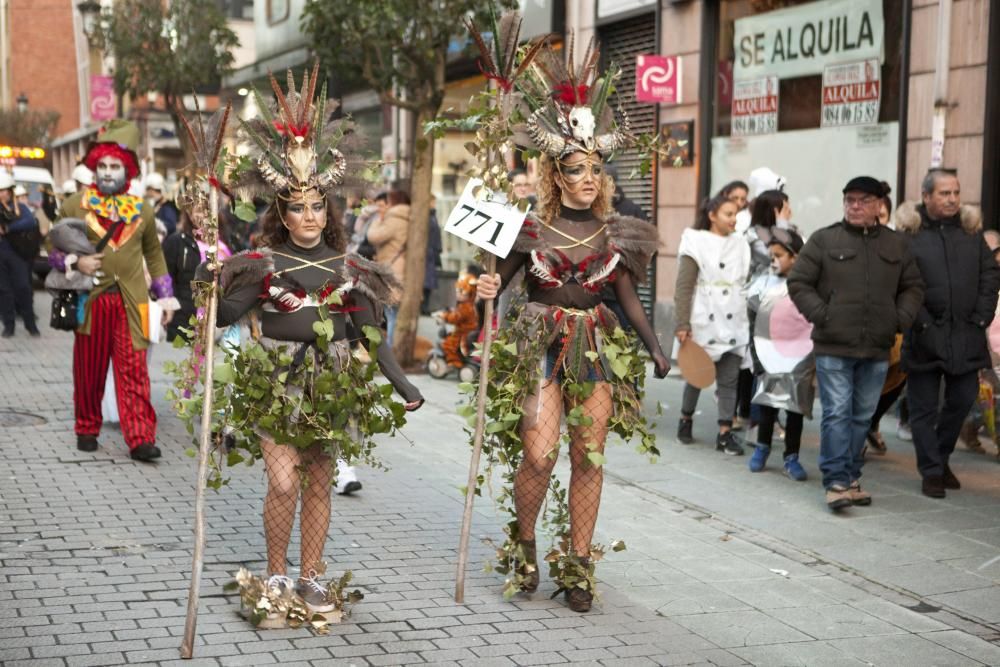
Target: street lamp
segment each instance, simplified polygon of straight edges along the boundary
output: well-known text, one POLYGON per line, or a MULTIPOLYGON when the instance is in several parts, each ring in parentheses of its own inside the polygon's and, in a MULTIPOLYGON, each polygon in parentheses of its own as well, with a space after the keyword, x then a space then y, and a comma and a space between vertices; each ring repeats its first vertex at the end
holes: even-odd
POLYGON ((17 110, 21 113, 25 113, 28 109, 29 99, 23 91, 16 99, 17 110))
POLYGON ((83 30, 89 41, 93 41, 102 10, 101 4, 95 0, 84 0, 76 5, 77 9, 81 14, 83 21, 83 30))

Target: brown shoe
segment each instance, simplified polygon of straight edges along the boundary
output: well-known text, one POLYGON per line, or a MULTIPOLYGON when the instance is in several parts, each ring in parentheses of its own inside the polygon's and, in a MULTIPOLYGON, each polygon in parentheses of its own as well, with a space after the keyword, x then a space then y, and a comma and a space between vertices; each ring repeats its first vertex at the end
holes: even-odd
POLYGON ((584 613, 589 612, 592 606, 593 596, 592 591, 575 587, 566 591, 565 595, 568 607, 572 610, 579 613, 584 613))
POLYGON ((944 473, 942 479, 944 488, 946 489, 957 490, 961 488, 960 482, 948 465, 944 465, 944 473))
POLYGON ((520 564, 518 568, 522 575, 527 579, 522 583, 521 592, 534 593, 538 588, 540 580, 540 576, 537 564, 536 544, 535 540, 521 540, 519 542, 524 554, 525 562, 520 564), (531 566, 530 571, 527 566, 531 566))
POLYGON ((923 478, 922 483, 922 493, 926 496, 933 498, 946 498, 946 490, 943 476, 931 476, 923 478))
POLYGON ((849 487, 849 491, 851 499, 853 505, 860 506, 867 506, 872 504, 872 498, 869 493, 861 489, 859 481, 855 480, 849 487))
POLYGON ((826 490, 825 498, 828 506, 831 510, 838 511, 852 505, 853 501, 850 489, 839 484, 835 484, 826 490))

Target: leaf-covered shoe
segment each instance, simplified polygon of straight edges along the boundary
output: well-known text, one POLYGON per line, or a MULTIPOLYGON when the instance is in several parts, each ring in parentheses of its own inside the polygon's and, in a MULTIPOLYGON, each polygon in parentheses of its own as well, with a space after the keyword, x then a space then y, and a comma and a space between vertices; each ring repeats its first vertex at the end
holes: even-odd
MULTIPOLYGON (((592 606, 594 595, 593 590, 589 587, 594 578, 589 577, 590 583, 586 578, 579 583, 587 584, 588 588, 582 588, 578 586, 574 586, 566 590, 565 595, 568 607, 572 610, 579 613, 584 613, 589 612, 592 606)), ((591 571, 591 563, 590 558, 581 558, 579 564, 584 571, 591 571)))
POLYGON ((535 540, 520 540, 519 544, 522 551, 524 560, 518 566, 519 573, 525 578, 521 586, 521 591, 527 593, 533 593, 537 591, 540 581, 540 576, 537 564, 537 559, 536 544, 535 540))
POLYGON ((294 592, 301 597, 305 604, 308 612, 311 614, 326 614, 336 610, 336 605, 327 600, 327 588, 320 583, 314 575, 307 577, 301 577, 295 585, 294 592))

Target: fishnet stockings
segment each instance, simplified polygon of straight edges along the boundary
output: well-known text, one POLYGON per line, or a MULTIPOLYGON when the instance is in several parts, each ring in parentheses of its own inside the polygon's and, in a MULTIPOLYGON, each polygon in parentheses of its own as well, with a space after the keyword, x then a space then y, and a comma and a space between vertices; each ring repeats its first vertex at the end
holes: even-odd
MULTIPOLYGON (((547 493, 550 477, 557 458, 563 409, 571 410, 576 404, 564 399, 559 384, 552 382, 542 386, 538 392, 529 396, 525 403, 526 427, 522 429, 523 457, 515 476, 514 493, 520 540, 534 541, 538 515, 547 493)), ((593 465, 586 456, 591 452, 603 453, 609 422, 613 409, 610 384, 597 382, 592 394, 582 402, 583 413, 592 419, 592 425, 569 427, 571 471, 569 498, 572 549, 580 556, 588 556, 598 513, 603 482, 603 467, 593 465)))
POLYGON ((287 552, 300 492, 302 497, 302 508, 300 516, 301 548, 301 574, 306 576, 320 564, 329 527, 331 510, 330 498, 334 471, 333 460, 316 446, 303 450, 264 439, 262 449, 268 480, 268 487, 264 505, 264 523, 269 575, 287 573, 287 552))

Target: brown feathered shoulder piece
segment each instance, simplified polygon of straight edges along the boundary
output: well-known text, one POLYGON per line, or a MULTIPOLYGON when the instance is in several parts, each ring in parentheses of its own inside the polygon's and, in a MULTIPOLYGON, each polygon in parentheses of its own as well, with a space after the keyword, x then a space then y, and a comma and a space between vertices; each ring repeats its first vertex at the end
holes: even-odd
POLYGON ((547 244, 541 235, 542 223, 534 212, 528 214, 515 240, 512 251, 528 254, 534 251, 543 251, 547 248, 547 244))
POLYGON ((350 285, 350 289, 358 292, 364 295, 372 302, 373 306, 393 306, 398 304, 402 286, 390 268, 384 264, 372 261, 355 254, 349 254, 345 261, 343 270, 346 284, 350 285))
POLYGON ((659 236, 657 228, 652 224, 633 217, 613 215, 606 219, 608 227, 608 248, 621 256, 621 262, 640 284, 645 281, 648 266, 659 245, 659 236))
POLYGON ((266 276, 274 272, 274 262, 272 253, 270 249, 262 248, 262 249, 243 251, 232 256, 223 262, 220 277, 220 283, 225 294, 249 285, 262 286, 266 276))

